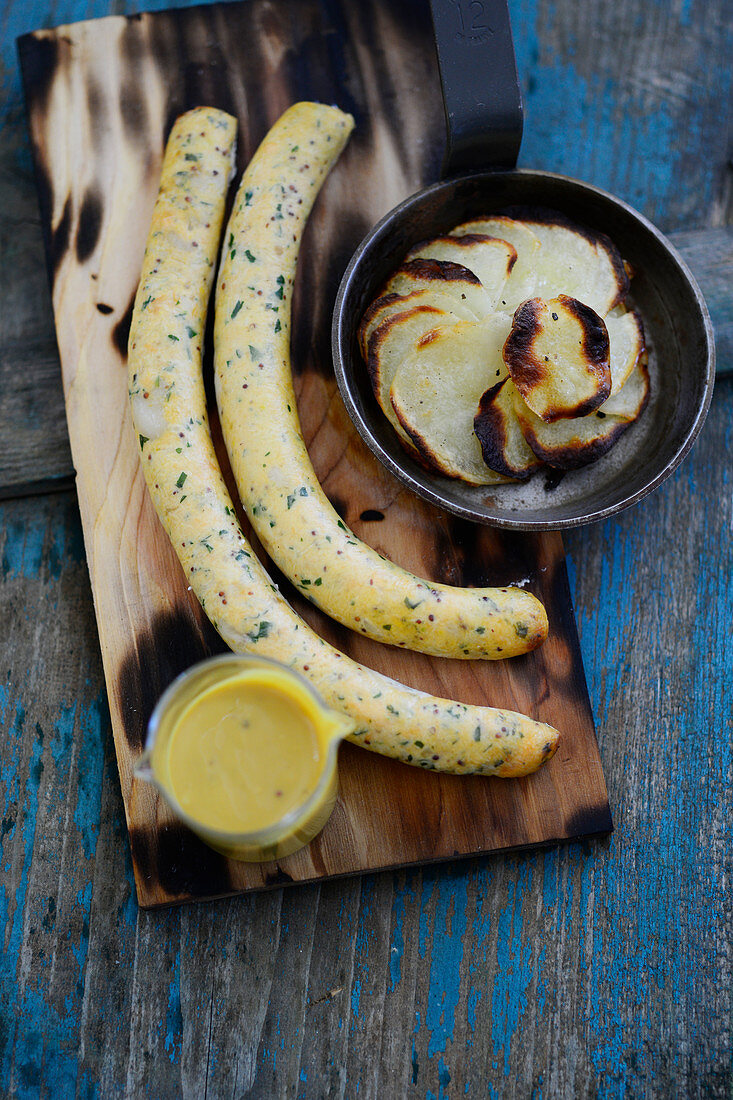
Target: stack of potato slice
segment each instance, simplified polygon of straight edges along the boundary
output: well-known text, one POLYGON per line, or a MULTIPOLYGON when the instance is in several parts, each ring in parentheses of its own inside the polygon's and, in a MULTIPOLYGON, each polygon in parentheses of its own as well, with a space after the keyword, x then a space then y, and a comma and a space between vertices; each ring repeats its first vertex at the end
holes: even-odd
POLYGON ((615 246, 606 236, 589 231, 552 212, 535 210, 518 217, 494 216, 463 223, 446 235, 415 245, 364 314, 358 336, 377 401, 408 452, 429 469, 479 486, 526 478, 542 465, 571 470, 606 454, 626 428, 638 418, 648 401, 649 381, 641 317, 624 305, 629 288, 628 272, 615 246))

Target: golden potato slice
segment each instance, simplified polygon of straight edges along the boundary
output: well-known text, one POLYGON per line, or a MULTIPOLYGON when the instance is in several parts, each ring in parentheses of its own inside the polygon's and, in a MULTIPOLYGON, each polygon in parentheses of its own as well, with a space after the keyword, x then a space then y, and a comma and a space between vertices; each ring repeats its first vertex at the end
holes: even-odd
POLYGON ((512 311, 523 301, 536 294, 537 278, 535 267, 535 257, 541 246, 538 237, 529 226, 520 221, 500 215, 487 218, 471 220, 457 226, 451 231, 450 236, 462 236, 474 234, 482 234, 507 241, 516 249, 517 258, 497 303, 497 309, 512 311))
POLYGON ((579 226, 553 212, 535 211, 520 219, 538 238, 541 246, 534 256, 536 284, 532 295, 547 299, 563 294, 577 299, 590 306, 602 317, 625 298, 629 288, 629 278, 617 248, 609 238, 579 226))
POLYGON ((403 440, 409 442, 409 438, 401 426, 390 401, 390 388, 398 368, 416 351, 419 339, 440 326, 449 328, 451 323, 459 323, 451 315, 430 305, 419 305, 387 317, 374 331, 369 339, 366 362, 375 396, 380 406, 403 440))
POLYGON ((406 295, 391 293, 380 296, 365 310, 358 332, 358 339, 364 360, 368 355, 368 342, 371 335, 382 322, 392 315, 423 305, 432 306, 454 316, 456 320, 477 320, 478 318, 465 302, 455 295, 446 294, 439 289, 430 288, 426 290, 418 290, 406 295))
POLYGON ((619 313, 613 310, 604 318, 609 337, 610 349, 611 397, 620 391, 630 376, 645 349, 643 326, 640 315, 635 311, 619 313))
POLYGON ((597 411, 580 418, 561 420, 549 424, 536 416, 517 393, 515 403, 515 410, 525 439, 537 457, 552 467, 565 470, 582 467, 605 455, 617 441, 630 422, 622 417, 597 411))
POLYGON ((481 234, 468 234, 461 236, 444 236, 420 243, 411 249, 407 259, 431 259, 456 263, 466 267, 477 276, 490 298, 490 309, 495 309, 502 296, 502 291, 517 260, 517 251, 509 242, 481 234))
POLYGON ((383 289, 382 294, 394 293, 405 296, 419 290, 438 290, 449 295, 467 306, 476 317, 480 318, 492 311, 493 307, 491 298, 476 275, 461 264, 445 261, 425 259, 406 260, 390 278, 383 289))
POLYGON ((532 411, 548 423, 567 418, 582 417, 600 406, 609 397, 611 390, 611 376, 609 360, 609 337, 604 321, 587 305, 565 295, 546 301, 540 298, 527 299, 515 312, 511 331, 504 347, 503 358, 516 389, 532 411))
POLYGON ((631 423, 640 416, 646 406, 649 396, 649 376, 644 354, 634 367, 625 383, 616 393, 612 393, 608 400, 597 410, 597 415, 601 417, 609 415, 618 416, 631 423))
POLYGON ((372 333, 380 323, 396 309, 397 311, 406 307, 399 305, 406 300, 402 295, 392 292, 379 296, 370 303, 362 316, 357 333, 357 340, 363 357, 366 362, 368 342, 372 333))
POLYGON ((484 461, 490 468, 511 478, 525 480, 541 463, 525 440, 515 409, 516 389, 510 377, 506 376, 482 395, 474 422, 474 430, 480 445, 484 461))
POLYGON ((506 376, 501 354, 511 320, 507 314, 494 314, 478 322, 460 322, 454 326, 436 329, 419 340, 416 350, 398 369, 391 386, 390 397, 397 417, 425 462, 439 473, 478 485, 496 484, 507 479, 486 466, 473 427, 474 416, 481 396, 491 379, 506 376))
POLYGON ((494 215, 484 218, 479 218, 464 222, 454 227, 450 232, 449 236, 483 235, 503 240, 513 245, 518 255, 517 263, 522 257, 522 251, 531 256, 540 246, 539 239, 528 224, 522 221, 502 215, 494 215))

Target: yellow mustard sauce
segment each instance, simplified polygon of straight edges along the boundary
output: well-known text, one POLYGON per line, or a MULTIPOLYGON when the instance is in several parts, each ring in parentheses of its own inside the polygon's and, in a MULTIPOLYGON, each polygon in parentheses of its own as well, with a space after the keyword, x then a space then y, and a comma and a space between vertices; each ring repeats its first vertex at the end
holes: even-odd
POLYGON ((351 722, 327 708, 299 675, 284 667, 262 659, 231 656, 204 661, 175 682, 161 700, 151 720, 148 749, 136 774, 154 782, 171 806, 207 843, 235 859, 258 860, 278 858, 310 842, 328 819, 337 795, 336 755, 338 742, 352 729, 351 722))
POLYGON ((317 782, 327 748, 319 731, 313 705, 299 688, 279 673, 251 670, 221 682, 193 700, 179 718, 168 742, 168 771, 172 791, 184 812, 207 826, 227 832, 253 831, 270 826, 305 800, 317 782))

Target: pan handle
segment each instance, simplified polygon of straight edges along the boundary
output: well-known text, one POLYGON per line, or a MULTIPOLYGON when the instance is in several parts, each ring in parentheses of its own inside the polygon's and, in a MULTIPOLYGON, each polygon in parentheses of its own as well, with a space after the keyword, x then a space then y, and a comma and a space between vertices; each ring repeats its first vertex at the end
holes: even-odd
POLYGON ((515 167, 522 136, 523 116, 507 0, 430 0, 447 128, 447 143, 442 172, 443 179, 473 169, 515 167))

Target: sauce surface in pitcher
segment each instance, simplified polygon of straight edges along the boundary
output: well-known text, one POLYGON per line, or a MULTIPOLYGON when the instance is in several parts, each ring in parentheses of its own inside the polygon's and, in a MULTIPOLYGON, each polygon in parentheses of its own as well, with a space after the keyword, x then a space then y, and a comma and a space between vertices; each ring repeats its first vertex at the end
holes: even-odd
POLYGON ((160 777, 187 816, 209 828, 228 833, 255 832, 273 825, 303 804, 315 788, 323 770, 328 750, 328 734, 318 708, 308 692, 283 670, 251 669, 224 679, 192 699, 178 717, 168 739, 160 777))

